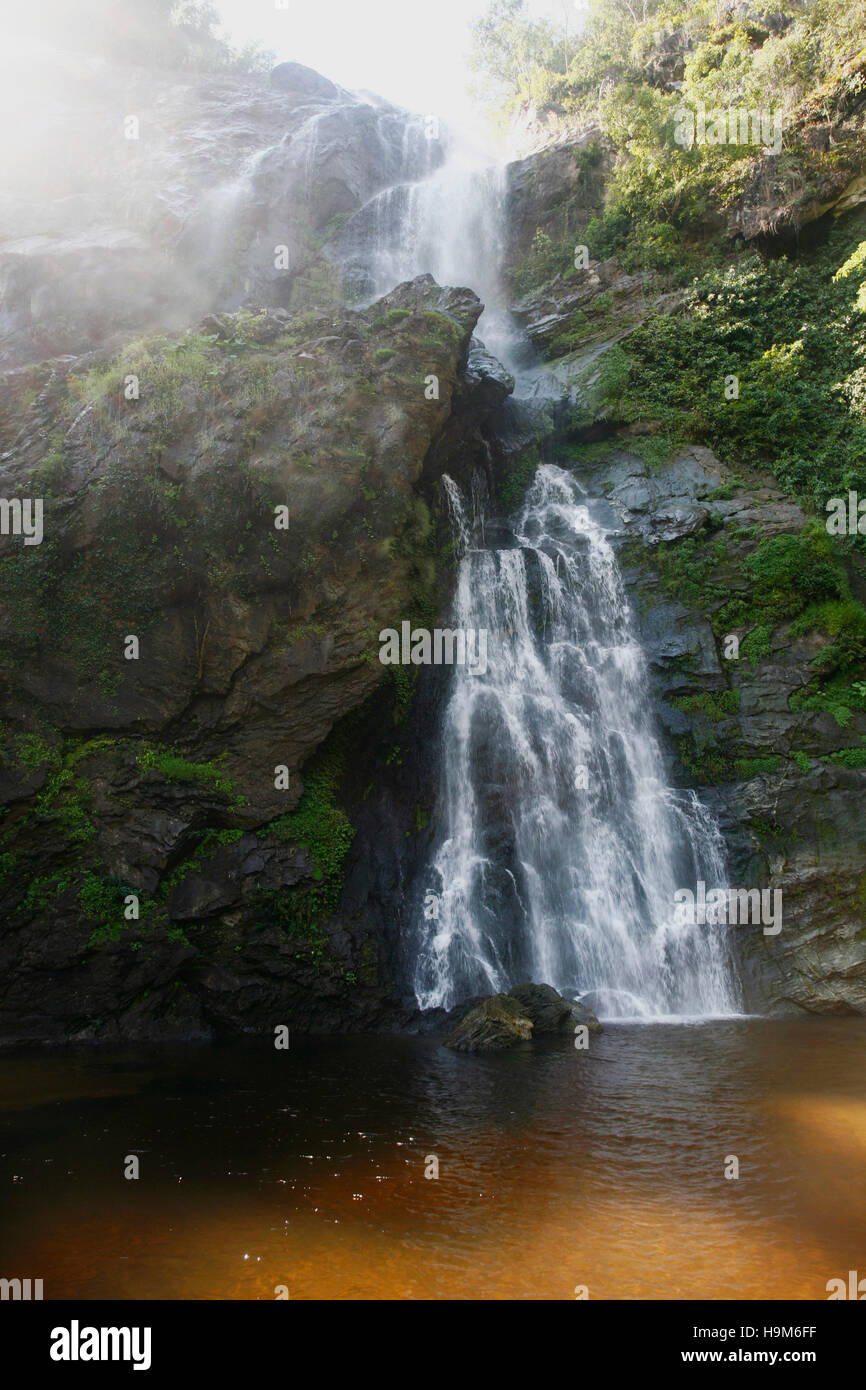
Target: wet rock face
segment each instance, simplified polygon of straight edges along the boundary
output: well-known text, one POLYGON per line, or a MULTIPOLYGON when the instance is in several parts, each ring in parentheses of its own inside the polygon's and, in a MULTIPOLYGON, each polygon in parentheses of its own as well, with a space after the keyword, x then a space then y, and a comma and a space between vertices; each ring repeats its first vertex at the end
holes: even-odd
POLYGON ((271 86, 285 92, 296 100, 314 100, 325 101, 338 100, 340 96, 340 89, 328 79, 310 68, 296 62, 286 62, 276 66, 272 71, 270 77, 271 86))
POLYGON ((551 143, 508 165, 508 212, 511 259, 516 259, 527 252, 538 227, 542 225, 553 239, 567 239, 575 234, 601 206, 605 174, 610 169, 611 152, 602 149, 603 138, 599 127, 592 125, 577 133, 572 128, 560 143, 551 143))
POLYGON ((759 928, 737 928, 737 948, 747 1008, 779 1014, 863 1014, 866 1009, 866 832, 862 810, 865 778, 862 770, 828 766, 810 757, 808 771, 786 768, 733 787, 724 805, 732 878, 744 883, 759 879, 782 891, 782 928, 778 935, 764 935, 759 928))
POLYGON ((0 364, 12 365, 100 346, 114 334, 180 329, 211 309, 236 309, 242 302, 287 307, 316 300, 330 276, 332 297, 339 298, 339 279, 321 252, 333 229, 375 193, 401 179, 420 179, 445 156, 441 142, 426 138, 423 120, 388 104, 359 98, 299 64, 283 64, 267 77, 208 76, 184 80, 139 68, 104 67, 83 57, 79 64, 58 66, 45 111, 42 85, 30 108, 1 111, 22 137, 0 155, 0 364))
MULTIPOLYGON (((367 310, 211 315, 195 333, 138 343, 121 353, 64 358, 6 374, 0 383, 2 495, 44 498, 44 538, 38 546, 10 533, 0 547, 0 785, 6 808, 0 853, 0 1036, 4 1039, 151 1037, 256 1029, 287 1021, 300 1028, 378 1027, 403 1019, 379 918, 337 912, 345 857, 358 824, 343 811, 343 784, 361 805, 399 738, 394 687, 378 658, 378 632, 441 601, 434 513, 439 470, 473 453, 458 420, 478 422, 507 386, 476 362, 471 380, 463 374, 481 305, 471 291, 442 289, 427 276, 400 287, 367 310), (428 400, 424 378, 434 373, 439 395, 428 400), (124 386, 132 375, 141 389, 129 400, 124 386)), ((404 846, 415 803, 394 810, 395 844, 404 846)))

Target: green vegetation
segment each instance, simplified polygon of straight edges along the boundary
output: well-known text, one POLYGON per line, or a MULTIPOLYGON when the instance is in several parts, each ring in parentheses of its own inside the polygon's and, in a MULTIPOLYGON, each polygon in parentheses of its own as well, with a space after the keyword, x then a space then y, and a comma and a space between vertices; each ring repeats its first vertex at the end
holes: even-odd
POLYGON ((138 766, 146 771, 155 770, 166 782, 178 784, 196 784, 230 800, 237 806, 245 805, 245 799, 237 790, 234 783, 213 763, 194 763, 169 750, 160 750, 145 744, 137 756, 138 766))
MULTIPOLYGON (((839 548, 820 523, 813 523, 798 533, 764 538, 738 561, 741 575, 750 581, 750 592, 731 595, 724 565, 731 560, 731 535, 708 538, 691 537, 658 546, 654 558, 664 592, 706 612, 718 639, 737 629, 747 628, 740 654, 754 665, 770 653, 772 632, 782 623, 791 620, 790 638, 815 630, 831 638, 816 657, 812 669, 814 685, 808 696, 835 677, 847 674, 848 684, 866 657, 866 609, 851 596, 848 577, 839 548)), ((639 560, 639 552, 627 549, 627 558, 639 560)))
POLYGON ((245 832, 239 828, 226 828, 218 830, 211 828, 206 830, 196 832, 191 838, 196 841, 195 849, 165 878, 160 886, 160 895, 163 899, 167 898, 175 887, 189 877, 200 872, 220 848, 237 842, 245 832))
POLYGON ((715 723, 735 714, 739 707, 741 693, 736 689, 717 692, 704 691, 687 695, 674 697, 670 702, 677 708, 685 713, 702 714, 715 723))
POLYGON ((541 229, 537 229, 529 253, 521 265, 512 270, 510 277, 512 290, 518 296, 528 293, 557 276, 572 278, 576 275, 573 260, 574 254, 573 247, 556 243, 541 229))
POLYGON ((575 33, 567 24, 529 18, 524 0, 493 0, 473 28, 473 65, 479 75, 478 94, 505 124, 519 107, 554 108, 586 123, 594 119, 618 154, 603 213, 590 222, 583 239, 597 260, 616 254, 627 270, 653 268, 683 281, 699 264, 695 243, 702 240, 701 261, 707 259, 706 213, 736 200, 749 178, 756 149, 750 145, 690 142, 681 115, 684 109, 785 111, 791 126, 780 161, 781 177, 804 172, 817 186, 850 152, 816 150, 803 141, 791 116, 809 99, 838 122, 856 104, 862 83, 860 68, 847 65, 862 55, 862 6, 859 0, 795 0, 784 7, 788 22, 769 29, 721 10, 714 0, 590 0, 585 25, 575 33), (670 59, 660 50, 659 35, 673 36, 670 59))
POLYGON ((824 761, 830 764, 854 769, 866 767, 866 745, 838 750, 825 756, 824 761))
POLYGON ((16 755, 21 766, 30 771, 35 770, 53 759, 53 751, 51 747, 39 734, 29 733, 18 737, 16 744, 16 755))
POLYGON ((91 871, 86 871, 83 876, 78 892, 78 905, 83 918, 96 924, 88 942, 90 947, 109 941, 119 941, 122 932, 134 927, 140 928, 146 918, 156 910, 156 903, 140 894, 128 884, 116 878, 105 878, 91 871), (134 894, 139 900, 139 919, 128 919, 125 915, 125 899, 134 894))
POLYGON ((758 775, 775 773, 781 760, 778 755, 770 755, 761 757, 745 758, 734 759, 734 767, 737 777, 743 780, 747 780, 758 775))
POLYGON ((866 346, 866 316, 857 306, 861 285, 857 275, 837 276, 840 263, 862 244, 862 231, 848 223, 835 226, 819 249, 796 261, 748 256, 724 269, 708 271, 689 287, 680 312, 661 316, 634 330, 625 346, 611 348, 599 388, 599 404, 620 424, 651 418, 682 439, 710 445, 729 465, 771 469, 784 488, 822 511, 829 496, 845 496, 849 488, 866 495, 866 412, 862 359, 866 346), (737 377, 738 397, 726 399, 726 378, 737 377))
POLYGON ((272 822, 258 833, 289 841, 309 849, 313 865, 313 884, 308 888, 276 893, 267 892, 260 895, 258 918, 260 926, 274 921, 291 937, 316 943, 324 939, 323 922, 336 909, 342 887, 344 862, 356 831, 337 801, 339 784, 346 771, 350 748, 348 731, 344 729, 331 737, 304 771, 304 791, 296 809, 272 822))
POLYGON ((60 836, 74 846, 86 846, 94 837, 97 832, 91 816, 91 789, 87 778, 77 772, 77 763, 91 750, 92 742, 86 741, 54 754, 51 761, 51 768, 41 791, 34 801, 34 812, 37 819, 45 818, 53 821, 60 836))
POLYGON ((509 512, 515 510, 520 506, 528 486, 535 474, 541 461, 538 444, 531 444, 520 453, 507 476, 499 485, 499 499, 504 509, 509 512))
POLYGON ((49 875, 37 877, 31 880, 25 893, 15 910, 20 913, 31 914, 45 911, 53 901, 67 890, 71 883, 71 877, 67 874, 55 873, 49 875))
POLYGON ((747 756, 742 753, 740 744, 734 739, 701 738, 693 733, 681 737, 677 743, 682 763, 691 778, 700 785, 720 784, 734 780, 748 780, 759 775, 775 773, 781 764, 781 755, 747 756))
POLYGON ((733 760, 729 743, 711 737, 704 740, 697 738, 694 732, 681 737, 678 741, 678 749, 681 761, 687 773, 698 785, 711 785, 731 781, 734 775, 733 760))
MULTIPOLYGON (((734 467, 770 468, 785 489, 822 511, 829 497, 866 492, 866 254, 862 218, 840 219, 816 245, 781 255, 744 254, 725 221, 749 192, 748 204, 823 203, 862 170, 862 145, 845 122, 856 120, 864 85, 863 0, 793 0, 770 26, 720 11, 714 0, 590 0, 587 22, 577 31, 529 18, 524 0, 495 0, 473 28, 481 94, 508 116, 526 102, 600 124, 615 161, 600 212, 560 245, 540 227, 525 262, 512 272, 512 290, 520 295, 570 271, 574 242, 584 242, 595 260, 615 256, 626 271, 652 271, 657 288, 685 287, 672 311, 652 318, 603 355, 601 377, 583 414, 620 425, 653 420, 660 440, 643 445, 659 463, 669 442, 704 442, 734 467), (730 109, 784 113, 784 146, 768 174, 762 143, 690 142, 682 118, 701 106, 708 112, 730 109), (832 120, 840 131, 829 147, 811 138, 814 124, 832 120)), ((581 345, 602 295, 564 325, 546 349, 558 356, 581 345)))

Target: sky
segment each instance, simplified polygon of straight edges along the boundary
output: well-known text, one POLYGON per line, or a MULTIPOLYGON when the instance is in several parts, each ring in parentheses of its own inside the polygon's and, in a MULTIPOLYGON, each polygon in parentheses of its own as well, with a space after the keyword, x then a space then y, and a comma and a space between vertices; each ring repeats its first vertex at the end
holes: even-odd
MULTIPOLYGON (((471 24, 487 7, 487 0, 216 0, 225 32, 237 46, 252 41, 275 52, 279 61, 300 61, 345 87, 370 90, 420 113, 436 113, 457 124, 471 123, 474 109, 465 89, 473 76, 467 67, 471 24)), ((586 0, 529 0, 528 9, 534 16, 567 17, 570 25, 579 23, 586 0)))

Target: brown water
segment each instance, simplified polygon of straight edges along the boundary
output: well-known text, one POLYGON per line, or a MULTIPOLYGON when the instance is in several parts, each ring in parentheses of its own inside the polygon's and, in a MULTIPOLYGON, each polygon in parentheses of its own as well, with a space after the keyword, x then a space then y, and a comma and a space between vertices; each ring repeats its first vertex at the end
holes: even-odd
POLYGON ((272 1299, 281 1284, 293 1299, 573 1298, 579 1284, 599 1299, 825 1299, 827 1279, 866 1269, 866 1021, 731 1021, 695 1025, 609 1026, 587 1054, 558 1039, 489 1058, 457 1057, 427 1038, 296 1039, 287 1053, 259 1043, 7 1057, 0 1064, 0 1190, 3 1206, 0 1276, 43 1278, 46 1298, 272 1299), (140 1180, 123 1178, 125 1155, 140 1155, 140 1180), (739 1157, 740 1179, 724 1179, 726 1155, 739 1157), (428 1154, 439 1157, 439 1180, 424 1178, 428 1154))

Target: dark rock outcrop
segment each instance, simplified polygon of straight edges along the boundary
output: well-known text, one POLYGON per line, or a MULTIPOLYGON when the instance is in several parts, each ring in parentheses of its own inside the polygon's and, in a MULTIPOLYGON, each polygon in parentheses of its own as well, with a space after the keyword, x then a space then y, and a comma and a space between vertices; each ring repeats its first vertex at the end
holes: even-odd
POLYGON ((573 1033, 577 1025, 583 1024, 592 1032, 602 1032, 602 1027, 592 1010, 576 1001, 565 998, 549 985, 524 982, 511 989, 508 995, 519 1003, 533 1024, 533 1036, 560 1033, 573 1033))
MULTIPOLYGON (((509 385, 493 364, 477 357, 471 375, 465 371, 480 304, 471 291, 442 288, 425 275, 363 311, 325 310, 299 317, 279 310, 210 317, 198 332, 8 373, 0 383, 4 496, 44 496, 43 544, 2 537, 1 773, 6 809, 0 853, 0 1035, 5 1041, 200 1035, 223 1029, 392 1027, 407 1015, 388 964, 387 934, 376 915, 338 911, 344 862, 356 826, 373 827, 360 810, 400 736, 399 692, 378 660, 378 632, 444 600, 450 580, 437 562, 437 484, 442 469, 473 455, 472 437, 509 385), (423 383, 430 372, 438 377, 438 399, 427 399, 423 383), (124 387, 133 376, 141 389, 128 400, 124 387)), ((416 807, 409 801, 390 807, 400 859, 416 807)))
POLYGON ((484 1000, 469 1010, 455 1029, 445 1040, 444 1045, 456 1051, 474 1052, 504 1050, 532 1037, 533 1025, 526 1012, 518 1001, 505 994, 499 993, 484 1000))
POLYGON ((509 237, 509 260, 515 262, 525 256, 538 229, 543 228, 552 239, 566 242, 576 236, 602 204, 605 175, 611 167, 612 153, 604 144, 600 129, 596 126, 590 126, 577 133, 572 129, 560 143, 553 143, 509 164, 507 168, 507 210, 509 237))
POLYGON ((573 1034, 578 1026, 583 1025, 592 1033, 602 1032, 602 1027, 592 1010, 561 995, 549 985, 526 982, 513 988, 507 993, 498 993, 476 1002, 470 1001, 454 1011, 460 1020, 444 1041, 444 1045, 456 1051, 474 1052, 503 1050, 538 1036, 558 1034, 573 1034))

